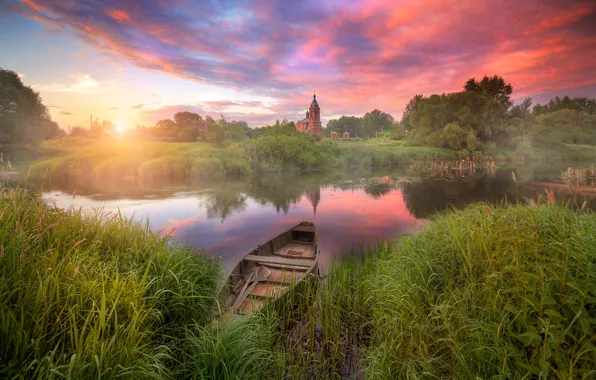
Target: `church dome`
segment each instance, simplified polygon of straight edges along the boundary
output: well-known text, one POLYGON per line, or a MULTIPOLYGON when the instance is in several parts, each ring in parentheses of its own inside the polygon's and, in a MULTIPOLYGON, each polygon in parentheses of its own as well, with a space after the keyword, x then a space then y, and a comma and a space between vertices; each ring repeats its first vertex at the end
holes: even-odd
POLYGON ((313 95, 313 99, 311 103, 310 108, 320 108, 316 99, 316 95, 313 95))

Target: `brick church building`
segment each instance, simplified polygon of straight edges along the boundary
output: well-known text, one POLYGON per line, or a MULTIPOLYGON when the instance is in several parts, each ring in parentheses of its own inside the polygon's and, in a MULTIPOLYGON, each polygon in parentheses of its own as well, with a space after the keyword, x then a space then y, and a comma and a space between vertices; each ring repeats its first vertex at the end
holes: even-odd
POLYGON ((322 125, 320 119, 320 108, 316 99, 316 95, 313 95, 313 99, 310 105, 309 110, 306 114, 306 118, 301 120, 296 123, 296 127, 297 131, 310 133, 315 135, 318 137, 322 137, 322 125))

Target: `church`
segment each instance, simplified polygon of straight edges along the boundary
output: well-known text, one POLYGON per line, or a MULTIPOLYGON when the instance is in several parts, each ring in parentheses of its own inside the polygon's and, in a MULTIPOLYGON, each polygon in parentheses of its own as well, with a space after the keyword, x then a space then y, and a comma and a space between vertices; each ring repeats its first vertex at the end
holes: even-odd
POLYGON ((310 105, 309 109, 306 113, 306 117, 296 123, 296 130, 300 132, 304 132, 312 134, 318 137, 322 137, 322 125, 320 119, 320 108, 316 99, 316 94, 314 94, 313 99, 310 105))

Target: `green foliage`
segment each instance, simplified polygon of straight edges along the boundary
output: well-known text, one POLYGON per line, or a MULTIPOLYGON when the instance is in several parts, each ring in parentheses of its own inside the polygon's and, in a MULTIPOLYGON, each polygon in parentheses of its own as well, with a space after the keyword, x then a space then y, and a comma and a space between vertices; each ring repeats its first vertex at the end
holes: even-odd
POLYGON ((375 137, 377 132, 381 132, 390 130, 394 122, 394 120, 392 116, 388 114, 377 109, 373 110, 373 111, 366 113, 362 119, 362 137, 375 137))
POLYGON ((457 211, 437 217, 418 236, 404 239, 394 250, 388 249, 378 264, 378 270, 367 283, 372 292, 368 302, 373 313, 370 349, 365 359, 367 376, 371 378, 420 377, 459 378, 529 377, 534 378, 585 378, 592 375, 596 351, 592 341, 596 327, 593 316, 596 311, 596 220, 593 216, 558 206, 529 207, 520 206, 491 209, 483 205, 474 205, 462 211, 457 211))
POLYGON ((476 145, 471 136, 473 136, 482 142, 487 142, 497 138, 502 133, 501 122, 505 116, 506 108, 500 101, 486 97, 474 91, 438 95, 433 95, 428 98, 423 98, 418 102, 417 109, 409 118, 413 130, 409 138, 410 143, 416 145, 427 145, 437 147, 448 147, 454 149, 466 149, 469 141, 471 145, 476 145))
POLYGON ((495 75, 492 77, 484 76, 480 81, 476 81, 474 77, 467 81, 464 86, 464 91, 470 91, 478 93, 488 98, 494 99, 508 106, 510 105, 510 96, 513 90, 513 89, 510 83, 506 83, 502 77, 495 75))
POLYGON ((571 109, 562 109, 548 113, 541 113, 536 118, 536 124, 534 128, 534 134, 544 141, 550 141, 563 143, 596 145, 596 113, 591 114, 584 111, 579 111, 571 109))
POLYGON ((252 138, 257 139, 263 137, 271 136, 290 135, 297 135, 296 126, 294 122, 290 122, 285 118, 282 120, 277 119, 275 124, 253 129, 252 132, 252 138))
POLYGON ((192 128, 186 128, 179 132, 178 137, 180 141, 187 142, 196 141, 197 137, 198 137, 199 133, 198 129, 192 128))
POLYGON ((422 94, 415 94, 409 101, 404 110, 402 117, 401 124, 403 124, 405 130, 409 130, 412 126, 410 122, 410 118, 413 113, 417 110, 418 104, 424 97, 422 94))
POLYGON ((16 72, 0 68, 0 149, 4 149, 8 146, 23 146, 27 145, 38 146, 43 139, 61 137, 64 133, 55 122, 52 122, 47 108, 38 93, 22 83, 21 79, 16 72))
POLYGON ((549 101, 549 103, 545 105, 537 104, 532 111, 537 115, 554 112, 566 109, 575 111, 588 113, 594 115, 596 112, 596 99, 592 99, 584 97, 570 98, 568 95, 561 98, 557 96, 549 101))
POLYGON ((332 119, 327 123, 326 130, 326 135, 329 136, 331 132, 337 132, 341 137, 344 132, 349 132, 351 137, 364 137, 364 134, 362 132, 362 118, 357 117, 353 116, 343 116, 338 119, 332 119))
POLYGON ((148 227, 113 213, 66 212, 46 207, 40 199, 24 191, 1 188, 0 194, 0 347, 0 378, 59 378, 178 378, 179 358, 187 356, 186 331, 193 326, 205 324, 210 318, 221 271, 220 265, 213 260, 154 233, 148 227))
POLYGON ((188 338, 190 349, 190 353, 185 366, 186 378, 207 380, 246 379, 273 379, 278 378, 281 371, 279 353, 274 351, 276 339, 275 332, 277 320, 260 314, 254 314, 244 317, 235 317, 221 322, 206 326, 198 324, 193 329, 189 329, 188 338))

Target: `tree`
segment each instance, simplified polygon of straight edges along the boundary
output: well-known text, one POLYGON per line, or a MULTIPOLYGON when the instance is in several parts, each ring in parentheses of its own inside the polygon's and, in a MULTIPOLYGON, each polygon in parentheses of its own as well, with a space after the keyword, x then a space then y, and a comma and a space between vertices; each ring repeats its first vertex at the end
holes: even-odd
POLYGON ((53 121, 48 121, 50 122, 46 123, 44 134, 44 139, 48 140, 51 139, 55 139, 60 138, 66 136, 66 132, 62 129, 59 127, 57 123, 53 121))
POLYGON ((349 132, 351 137, 363 137, 362 128, 362 118, 357 117, 353 116, 343 116, 338 119, 333 119, 329 121, 326 128, 326 132, 329 137, 331 132, 337 132, 341 136, 345 131, 349 132))
POLYGON ((516 117, 522 119, 527 118, 532 116, 532 100, 530 97, 526 97, 520 104, 512 106, 509 112, 509 117, 516 117))
POLYGON ((203 126, 205 123, 201 116, 197 114, 192 112, 185 111, 183 112, 179 112, 174 115, 174 120, 177 125, 181 128, 189 128, 203 126))
POLYGON ((580 111, 592 114, 596 114, 596 99, 592 99, 583 97, 570 98, 568 95, 561 98, 557 96, 549 101, 549 103, 545 105, 538 104, 534 107, 533 112, 535 115, 546 114, 544 113, 554 112, 565 109, 580 111))
POLYGON ((489 98, 493 98, 509 106, 511 104, 510 97, 513 89, 510 83, 506 83, 502 77, 495 75, 492 77, 485 76, 480 81, 476 81, 475 78, 471 78, 465 83, 464 88, 465 91, 471 91, 479 93, 489 98))
POLYGON ((410 117, 416 110, 420 101, 424 98, 422 94, 416 94, 410 100, 406 106, 404 112, 402 116, 401 124, 402 124, 405 130, 407 130, 411 128, 410 119, 410 117))
POLYGON ((55 131, 47 108, 42 102, 40 95, 29 87, 24 85, 17 73, 13 71, 0 68, 0 146, 13 145, 37 145, 47 136, 47 132, 50 128, 55 131))
POLYGON ((381 111, 377 109, 372 111, 365 114, 362 120, 362 127, 363 133, 368 137, 375 137, 377 132, 382 132, 386 130, 390 130, 393 124, 394 120, 392 116, 387 113, 381 111))

